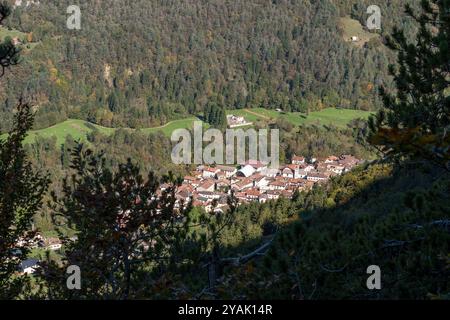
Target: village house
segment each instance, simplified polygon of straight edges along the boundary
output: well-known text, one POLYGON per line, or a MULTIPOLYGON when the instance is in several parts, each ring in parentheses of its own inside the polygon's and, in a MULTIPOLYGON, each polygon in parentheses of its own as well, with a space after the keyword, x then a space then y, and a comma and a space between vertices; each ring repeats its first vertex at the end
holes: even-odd
POLYGON ((259 195, 258 199, 259 203, 266 203, 268 199, 268 197, 266 193, 263 193, 259 195))
POLYGON ((311 181, 316 182, 324 180, 327 180, 327 176, 322 173, 316 172, 310 172, 307 177, 307 180, 311 181))
POLYGON ((301 169, 296 173, 296 177, 294 178, 301 179, 306 179, 308 173, 305 169, 301 169))
POLYGON ((271 191, 277 190, 281 190, 285 189, 287 185, 285 181, 277 180, 270 182, 267 187, 268 190, 271 191))
POLYGON ((48 238, 45 240, 46 248, 47 250, 56 251, 56 250, 60 250, 62 247, 62 243, 60 239, 56 238, 48 238))
POLYGON ((343 173, 345 169, 345 167, 340 165, 330 164, 327 166, 327 170, 339 175, 343 173))
POLYGON ((278 169, 272 168, 265 168, 267 169, 260 171, 262 172, 260 173, 268 178, 274 178, 280 174, 280 171, 278 169))
POLYGON ((244 192, 239 192, 235 193, 236 200, 237 198, 238 200, 243 202, 247 202, 247 194, 244 192))
POLYGON ((249 177, 253 175, 256 171, 253 166, 249 165, 245 165, 244 167, 239 170, 238 170, 236 175, 242 177, 249 177))
POLYGON ((186 184, 190 185, 198 178, 196 178, 192 176, 185 176, 183 180, 183 183, 186 184))
POLYGON ((361 161, 355 157, 351 155, 342 155, 339 159, 339 164, 347 168, 348 169, 350 169, 359 164, 361 161))
POLYGON ((316 163, 316 166, 314 171, 319 172, 323 172, 327 170, 328 164, 323 161, 320 161, 316 163))
POLYGON ((275 200, 279 199, 280 195, 281 195, 281 191, 277 190, 270 190, 266 192, 267 196, 267 199, 270 200, 275 200))
POLYGON ((281 196, 287 199, 292 199, 293 195, 293 191, 288 189, 284 190, 282 190, 281 193, 280 197, 281 196))
POLYGON ((255 185, 254 184, 253 180, 249 178, 245 178, 236 183, 231 186, 232 189, 236 190, 241 191, 248 188, 251 188, 255 185))
POLYGON ((244 126, 252 125, 252 122, 247 122, 244 117, 235 115, 227 115, 227 123, 229 128, 234 128, 244 126))
POLYGON ((187 202, 191 201, 192 197, 192 192, 190 192, 187 190, 179 190, 176 195, 177 200, 187 202))
POLYGON ((228 178, 229 178, 236 174, 237 170, 235 167, 219 165, 218 164, 216 168, 220 170, 220 174, 221 173, 225 174, 225 177, 228 178))
POLYGON ((23 261, 19 264, 19 271, 23 274, 28 274, 26 275, 33 274, 38 270, 39 266, 39 260, 30 258, 23 261))
POLYGON ((198 194, 200 197, 205 198, 209 200, 220 199, 221 195, 220 193, 208 191, 199 191, 198 194))
POLYGON ((202 177, 206 179, 209 178, 214 178, 218 172, 220 172, 221 171, 217 168, 214 168, 206 166, 203 169, 202 173, 202 177))
MULTIPOLYGON (((339 157, 332 155, 319 160, 312 158, 309 162, 303 157, 294 156, 290 164, 285 165, 281 170, 269 168, 259 161, 249 160, 238 170, 231 166, 217 165, 216 167, 200 166, 184 178, 183 185, 178 188, 176 196, 180 203, 187 203, 192 200, 194 206, 201 206, 208 210, 215 210, 212 206, 213 201, 222 201, 221 207, 227 206, 227 199, 233 189, 236 199, 241 203, 256 201, 263 203, 269 200, 275 200, 281 197, 291 199, 296 190, 309 190, 317 183, 324 183, 334 176, 342 174, 361 162, 356 157, 349 155, 343 155, 339 157)), ((163 188, 168 187, 163 184, 163 188)))
POLYGON ((223 208, 228 207, 228 196, 226 195, 222 195, 219 199, 217 203, 217 208, 223 208))
POLYGON ((286 178, 295 179, 293 178, 298 178, 300 174, 300 165, 297 165, 291 164, 286 166, 285 166, 282 171, 281 175, 286 178))
POLYGON ((303 157, 294 155, 292 158, 292 159, 291 163, 295 165, 301 165, 306 163, 306 159, 303 157))
POLYGON ((210 192, 214 192, 215 190, 215 181, 213 180, 207 180, 202 183, 202 184, 198 186, 197 191, 199 192, 203 192, 205 191, 210 192))
POLYGON ((249 161, 245 162, 245 166, 252 166, 256 173, 257 172, 261 172, 267 169, 267 165, 262 163, 261 161, 255 160, 247 160, 249 161))
POLYGON ((282 177, 289 178, 293 179, 295 177, 295 173, 291 168, 287 167, 285 167, 282 171, 282 177))
POLYGON ((254 201, 259 199, 260 194, 261 194, 259 190, 255 189, 250 189, 245 192, 247 197, 247 200, 250 201, 254 201))
POLYGON ((191 182, 192 187, 196 188, 199 187, 202 182, 202 180, 200 179, 198 179, 191 182))
POLYGON ((225 172, 220 171, 220 172, 217 173, 215 177, 218 180, 227 180, 227 177, 225 172))
POLYGON ((216 189, 219 190, 226 190, 230 188, 231 186, 230 182, 227 180, 220 180, 216 182, 216 189))
POLYGON ((254 182, 254 187, 260 188, 264 188, 268 185, 270 181, 264 176, 260 174, 253 176, 254 182))
POLYGON ((338 161, 339 159, 338 157, 334 156, 330 156, 326 158, 324 162, 328 164, 330 163, 334 163, 338 161))
POLYGON ((293 186, 294 187, 299 188, 305 185, 305 183, 304 179, 298 178, 296 179, 291 179, 288 183, 289 186, 293 186))

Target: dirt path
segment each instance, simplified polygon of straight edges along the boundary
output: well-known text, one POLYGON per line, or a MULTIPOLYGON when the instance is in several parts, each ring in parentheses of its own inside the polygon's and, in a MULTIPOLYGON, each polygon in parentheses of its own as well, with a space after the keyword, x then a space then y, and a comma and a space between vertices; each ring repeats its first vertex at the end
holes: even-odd
POLYGON ((243 110, 258 117, 262 118, 266 120, 271 120, 271 118, 267 116, 260 114, 257 113, 249 110, 250 109, 245 109, 243 110))

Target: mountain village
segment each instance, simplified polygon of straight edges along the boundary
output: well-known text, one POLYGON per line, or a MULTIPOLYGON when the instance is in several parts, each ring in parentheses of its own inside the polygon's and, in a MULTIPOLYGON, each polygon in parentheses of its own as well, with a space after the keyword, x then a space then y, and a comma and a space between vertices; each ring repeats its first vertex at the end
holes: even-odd
MULTIPOLYGON (((212 166, 199 165, 189 176, 184 177, 183 183, 177 190, 176 195, 178 204, 192 202, 193 207, 204 207, 207 212, 216 211, 222 211, 228 204, 228 199, 232 192, 241 204, 254 201, 263 203, 269 200, 276 200, 282 197, 291 199, 297 190, 301 191, 311 189, 314 184, 325 182, 334 176, 341 175, 364 161, 350 155, 342 155, 340 156, 330 156, 324 159, 307 158, 300 156, 293 156, 290 164, 285 165, 278 169, 269 168, 259 161, 251 160, 238 167, 220 165, 212 166)), ((169 185, 162 185, 160 191, 164 191, 169 185)))

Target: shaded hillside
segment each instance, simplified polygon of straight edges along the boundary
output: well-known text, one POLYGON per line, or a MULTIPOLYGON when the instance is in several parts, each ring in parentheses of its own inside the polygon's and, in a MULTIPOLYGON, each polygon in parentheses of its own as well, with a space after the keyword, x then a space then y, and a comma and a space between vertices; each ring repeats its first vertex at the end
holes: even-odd
POLYGON ((300 215, 300 220, 279 231, 269 251, 264 257, 249 264, 247 268, 231 269, 222 280, 223 286, 218 290, 226 298, 246 297, 252 299, 414 299, 449 298, 450 288, 449 259, 450 173, 412 163, 410 168, 394 169, 389 165, 375 165, 358 169, 335 180, 326 188, 315 188, 311 193, 301 196, 297 201, 300 215), (365 271, 369 265, 377 265, 381 268, 382 290, 367 290, 366 281, 369 276, 365 271))

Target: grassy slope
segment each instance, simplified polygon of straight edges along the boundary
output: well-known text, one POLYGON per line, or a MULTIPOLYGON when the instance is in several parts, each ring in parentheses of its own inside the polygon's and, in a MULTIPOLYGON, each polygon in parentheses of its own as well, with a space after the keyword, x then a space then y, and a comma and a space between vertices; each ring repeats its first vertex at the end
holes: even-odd
MULTIPOLYGON (((255 109, 228 110, 227 113, 243 116, 250 122, 255 122, 259 120, 268 121, 272 121, 279 117, 283 117, 295 125, 309 125, 313 124, 326 125, 332 124, 341 127, 345 126, 351 120, 357 118, 367 118, 370 113, 365 111, 336 109, 331 108, 316 112, 312 112, 307 116, 300 113, 281 113, 274 110, 269 110, 261 108, 253 108, 255 109)), ((75 139, 85 140, 87 134, 92 131, 91 125, 104 134, 112 134, 115 129, 103 127, 98 125, 89 124, 82 120, 70 119, 51 127, 30 132, 25 142, 30 144, 38 136, 47 138, 55 136, 59 144, 63 143, 66 137, 70 135, 75 139)), ((170 136, 175 129, 192 129, 194 121, 200 120, 194 116, 189 118, 172 121, 163 126, 158 127, 141 129, 143 133, 153 133, 161 130, 166 136, 170 136)))
POLYGON ((0 41, 7 37, 8 36, 12 38, 14 38, 16 37, 22 40, 26 39, 26 34, 17 30, 11 29, 13 30, 8 30, 8 29, 4 27, 0 27, 0 41))
MULTIPOLYGON (((67 136, 70 135, 75 139, 79 139, 84 140, 87 134, 93 130, 88 127, 88 123, 86 121, 73 119, 70 119, 63 122, 48 128, 43 129, 30 132, 28 136, 25 141, 27 143, 31 143, 37 136, 48 138, 54 136, 56 137, 59 144, 62 144, 67 136)), ((111 128, 108 128, 96 125, 89 124, 90 126, 94 126, 96 128, 101 132, 105 134, 110 134, 115 130, 111 128)))
POLYGON ((372 33, 365 30, 363 28, 359 21, 352 19, 348 17, 340 18, 339 25, 342 32, 342 35, 345 41, 350 41, 352 36, 357 36, 359 39, 359 41, 353 43, 358 46, 363 46, 367 42, 373 38, 379 37, 378 33, 372 33))
POLYGON ((174 130, 179 129, 188 129, 192 128, 195 121, 200 121, 197 117, 192 117, 190 118, 172 121, 163 126, 151 128, 146 128, 141 130, 142 132, 147 133, 153 133, 158 131, 162 131, 166 136, 170 136, 174 130))
POLYGON ((306 124, 304 125, 313 124, 328 125, 332 124, 339 127, 343 127, 347 125, 351 120, 358 118, 362 118, 367 119, 371 113, 366 111, 354 110, 340 109, 328 108, 321 111, 315 112, 311 112, 308 116, 298 113, 294 113, 286 115, 286 118, 295 125, 306 124))
POLYGON ((249 121, 254 122, 258 120, 262 120, 275 119, 279 117, 284 118, 296 126, 301 125, 319 124, 320 125, 328 125, 332 124, 339 127, 343 127, 350 121, 357 118, 362 118, 367 119, 371 112, 356 110, 328 108, 320 111, 312 112, 308 115, 300 113, 281 113, 274 110, 270 110, 261 108, 255 108, 253 109, 231 110, 226 113, 244 116, 249 121), (259 113, 259 116, 255 115, 259 113))
MULTIPOLYGON (((0 41, 2 41, 7 37, 13 38, 17 38, 23 42, 27 40, 27 34, 20 31, 14 29, 10 30, 4 27, 0 26, 0 41)), ((19 45, 19 47, 26 51, 33 49, 34 49, 34 47, 38 45, 41 42, 30 42, 23 45, 19 45)))

